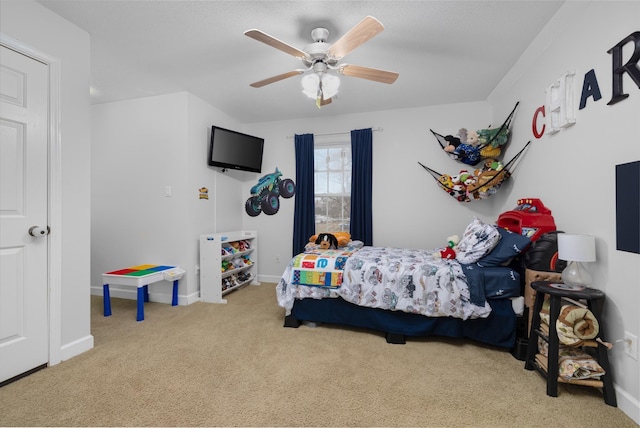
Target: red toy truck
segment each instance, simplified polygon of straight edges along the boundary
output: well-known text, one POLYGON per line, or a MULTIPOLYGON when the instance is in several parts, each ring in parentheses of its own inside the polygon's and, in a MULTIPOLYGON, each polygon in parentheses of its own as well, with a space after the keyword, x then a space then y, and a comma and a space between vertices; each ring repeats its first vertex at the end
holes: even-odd
POLYGON ((528 237, 533 241, 537 240, 542 234, 556 230, 556 226, 551 211, 542 203, 540 199, 532 198, 524 198, 517 201, 517 206, 513 210, 502 213, 498 218, 497 226, 528 237))

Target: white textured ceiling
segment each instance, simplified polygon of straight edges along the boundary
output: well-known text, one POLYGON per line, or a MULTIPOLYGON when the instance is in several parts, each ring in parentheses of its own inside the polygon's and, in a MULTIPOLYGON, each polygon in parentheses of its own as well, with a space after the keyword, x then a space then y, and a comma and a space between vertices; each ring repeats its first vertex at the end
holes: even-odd
POLYGON ((37 0, 43 5, 90 33, 91 37, 92 96, 93 104, 182 91, 188 91, 244 123, 249 123, 464 102, 484 101, 563 2, 514 0, 508 1, 275 1, 154 0, 37 0), (256 28, 300 49, 311 42, 310 31, 317 26, 330 29, 328 44, 334 42, 367 15, 372 15, 383 23, 385 30, 345 57, 341 62, 395 71, 401 75, 393 85, 342 76, 339 94, 332 103, 318 110, 313 101, 302 94, 299 75, 261 88, 250 88, 249 83, 302 67, 300 60, 243 35, 245 30, 256 28))

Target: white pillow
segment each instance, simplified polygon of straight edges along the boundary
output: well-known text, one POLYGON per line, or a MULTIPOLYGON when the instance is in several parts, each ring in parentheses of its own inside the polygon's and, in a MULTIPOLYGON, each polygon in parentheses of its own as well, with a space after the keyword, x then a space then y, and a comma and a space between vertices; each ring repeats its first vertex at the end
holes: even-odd
POLYGON ((353 250, 362 248, 364 245, 364 243, 362 241, 358 240, 352 240, 344 247, 348 250, 351 251, 353 250))
POLYGON ((476 262, 491 251, 498 243, 501 237, 499 232, 495 226, 486 224, 477 218, 474 218, 465 230, 463 235, 456 248, 456 259, 461 263, 467 264, 476 262))

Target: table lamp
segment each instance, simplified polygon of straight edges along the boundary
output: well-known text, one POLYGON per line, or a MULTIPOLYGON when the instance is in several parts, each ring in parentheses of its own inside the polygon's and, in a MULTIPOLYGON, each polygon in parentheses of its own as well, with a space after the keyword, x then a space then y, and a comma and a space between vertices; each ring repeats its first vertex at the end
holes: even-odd
POLYGON ((584 264, 586 262, 592 262, 596 261, 595 243, 595 237, 590 235, 585 235, 558 233, 558 258, 568 262, 567 266, 562 272, 561 276, 564 283, 570 285, 578 287, 589 287, 592 282, 591 276, 587 268, 584 264))

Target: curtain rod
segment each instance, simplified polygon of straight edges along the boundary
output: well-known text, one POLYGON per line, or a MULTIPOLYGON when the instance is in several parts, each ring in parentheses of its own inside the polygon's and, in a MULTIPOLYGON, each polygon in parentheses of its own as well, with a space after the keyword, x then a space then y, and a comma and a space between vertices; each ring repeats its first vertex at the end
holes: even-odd
MULTIPOLYGON (((351 131, 342 131, 340 132, 321 133, 313 134, 315 138, 315 136, 326 136, 335 135, 346 134, 350 134, 351 131)), ((372 128, 372 131, 377 132, 382 132, 384 128, 380 127, 372 128)), ((291 139, 295 137, 295 135, 290 135, 285 138, 291 139)))

